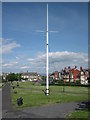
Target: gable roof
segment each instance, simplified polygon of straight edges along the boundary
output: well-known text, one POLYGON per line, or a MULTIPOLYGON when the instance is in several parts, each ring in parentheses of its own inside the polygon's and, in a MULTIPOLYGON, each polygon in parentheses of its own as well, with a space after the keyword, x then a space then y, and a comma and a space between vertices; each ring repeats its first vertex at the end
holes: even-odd
POLYGON ((20 74, 23 76, 35 76, 40 75, 36 72, 25 72, 20 74))

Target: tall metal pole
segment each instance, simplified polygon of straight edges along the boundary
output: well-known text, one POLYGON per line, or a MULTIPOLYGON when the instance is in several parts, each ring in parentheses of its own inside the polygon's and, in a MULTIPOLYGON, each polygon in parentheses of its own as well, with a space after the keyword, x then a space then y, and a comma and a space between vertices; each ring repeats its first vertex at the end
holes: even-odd
POLYGON ((49 84, 48 73, 48 69, 49 71, 48 66, 48 60, 49 62, 48 55, 48 2, 47 4, 47 63, 46 67, 47 65, 46 71, 47 75, 46 82, 46 95, 49 95, 49 84))

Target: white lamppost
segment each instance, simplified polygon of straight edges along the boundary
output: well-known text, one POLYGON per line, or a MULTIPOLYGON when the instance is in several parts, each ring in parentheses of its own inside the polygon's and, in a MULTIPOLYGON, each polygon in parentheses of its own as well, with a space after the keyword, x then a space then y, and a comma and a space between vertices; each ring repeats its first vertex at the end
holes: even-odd
POLYGON ((49 46, 48 41, 48 33, 51 32, 55 33, 56 32, 57 33, 59 31, 49 31, 48 28, 48 2, 47 4, 47 33, 46 31, 47 39, 47 63, 46 67, 47 65, 46 70, 46 74, 47 72, 46 76, 47 74, 46 81, 46 95, 48 96, 50 92, 49 89, 49 77, 48 75, 49 71, 48 73, 49 67, 49 63, 48 50, 48 44, 49 46))
POLYGON ((47 34, 46 32, 47 36, 47 59, 46 72, 47 73, 46 76, 47 74, 46 81, 46 95, 49 95, 49 84, 48 71, 49 70, 48 67, 48 60, 49 62, 48 55, 48 2, 47 4, 47 34))
MULTIPOLYGON (((47 38, 46 36, 47 40, 47 44, 46 42, 47 46, 47 51, 46 62, 47 60, 46 65, 46 91, 45 92, 47 96, 48 96, 50 92, 49 89, 49 76, 48 75, 49 71, 48 73, 49 67, 49 63, 48 50, 48 32, 52 32, 55 33, 53 32, 57 33, 59 31, 48 31, 48 2, 47 4, 47 29, 46 34, 47 38)), ((36 32, 43 32, 45 31, 39 30, 36 32)))

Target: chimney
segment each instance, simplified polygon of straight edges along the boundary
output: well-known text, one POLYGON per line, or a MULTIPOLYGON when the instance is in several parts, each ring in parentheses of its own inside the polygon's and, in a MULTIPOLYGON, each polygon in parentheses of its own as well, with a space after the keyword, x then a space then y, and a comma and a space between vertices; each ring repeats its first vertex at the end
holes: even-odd
POLYGON ((75 66, 75 70, 77 67, 78 66, 75 66))
POLYGON ((65 69, 66 71, 66 66, 65 69))
POLYGON ((70 66, 67 68, 70 69, 70 66))
POLYGON ((82 71, 82 67, 80 67, 80 71, 82 71))

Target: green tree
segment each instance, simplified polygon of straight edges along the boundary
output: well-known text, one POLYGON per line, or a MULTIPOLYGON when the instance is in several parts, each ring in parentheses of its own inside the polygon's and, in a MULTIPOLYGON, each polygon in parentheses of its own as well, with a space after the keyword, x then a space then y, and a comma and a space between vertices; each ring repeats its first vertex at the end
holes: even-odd
POLYGON ((18 81, 19 79, 19 73, 15 74, 15 80, 18 81))
POLYGON ((8 74, 6 78, 7 80, 12 82, 16 80, 15 75, 15 73, 12 73, 8 74))
POLYGON ((42 76, 42 78, 41 76, 42 80, 46 81, 44 80, 46 80, 46 76, 42 76))
POLYGON ((21 73, 17 73, 16 75, 15 73, 15 77, 17 81, 19 81, 17 80, 21 81, 21 73))

